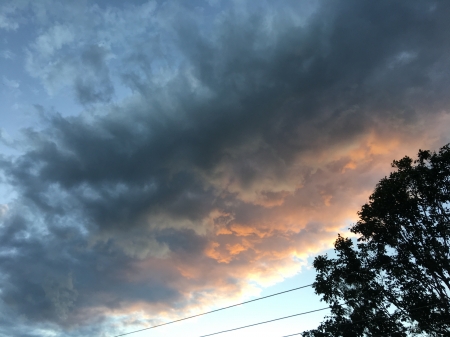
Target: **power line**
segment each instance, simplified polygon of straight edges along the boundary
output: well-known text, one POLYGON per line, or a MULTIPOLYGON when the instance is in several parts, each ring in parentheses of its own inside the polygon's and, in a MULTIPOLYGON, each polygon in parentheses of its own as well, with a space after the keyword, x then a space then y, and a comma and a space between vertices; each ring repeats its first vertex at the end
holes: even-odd
MULTIPOLYGON (((323 308, 310 311, 282 317, 266 321, 256 323, 231 329, 221 331, 205 335, 199 336, 202 337, 206 337, 233 331, 250 327, 268 323, 293 317, 303 315, 328 309, 330 309, 330 307, 327 307, 323 308)), ((344 324, 342 325, 349 324, 360 323, 366 321, 370 321, 368 320, 360 320, 360 321, 344 323, 340 323, 339 325, 344 324)), ((288 335, 282 336, 283 337, 288 337, 292 336, 301 335, 303 334, 303 332, 296 333, 288 335)), ((416 310, 431 306, 432 305, 428 305, 428 306, 419 307, 411 310, 416 310)))
POLYGON ((293 317, 307 314, 324 310, 329 309, 329 307, 325 307, 325 308, 318 309, 306 312, 304 312, 292 315, 282 317, 266 321, 256 323, 231 329, 221 331, 205 335, 200 336, 200 337, 204 337, 211 336, 219 334, 233 331, 250 327, 268 323, 293 317))
POLYGON ((132 334, 143 331, 152 329, 166 325, 172 324, 178 322, 205 315, 223 310, 242 305, 257 301, 279 295, 294 291, 312 286, 312 284, 307 285, 287 290, 273 294, 246 301, 236 304, 224 307, 206 312, 191 316, 176 320, 160 324, 154 326, 133 331, 113 336, 114 337, 118 337, 132 334))

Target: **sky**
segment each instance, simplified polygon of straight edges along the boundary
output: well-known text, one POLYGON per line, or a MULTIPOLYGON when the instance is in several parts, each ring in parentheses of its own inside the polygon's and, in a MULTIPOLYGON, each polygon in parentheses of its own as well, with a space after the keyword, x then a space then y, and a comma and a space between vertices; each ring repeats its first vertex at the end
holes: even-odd
MULTIPOLYGON (((221 0, 128 0, 0 0, 0 336, 113 336, 314 282, 313 258, 319 254, 330 253, 338 232, 345 235, 379 180, 390 173, 392 160, 415 155, 419 149, 436 150, 450 141, 450 1, 440 0, 281 0, 277 1, 221 0)), ((311 287, 132 336, 196 336, 325 307, 311 287)), ((222 335, 232 337, 253 335, 280 337, 316 327, 327 312, 323 311, 222 335)))

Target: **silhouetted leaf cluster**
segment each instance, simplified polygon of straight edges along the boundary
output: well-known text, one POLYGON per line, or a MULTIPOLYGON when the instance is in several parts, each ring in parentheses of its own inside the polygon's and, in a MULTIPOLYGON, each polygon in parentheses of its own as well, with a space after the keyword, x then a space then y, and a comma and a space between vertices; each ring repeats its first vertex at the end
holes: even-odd
POLYGON ((446 144, 438 153, 420 150, 416 161, 408 157, 393 162, 394 172, 379 182, 369 200, 358 213, 359 221, 349 230, 357 236, 357 241, 339 235, 335 243, 336 258, 331 258, 326 255, 318 256, 313 263, 317 273, 314 289, 331 308, 331 313, 318 328, 304 333, 305 337, 406 336, 424 335, 431 336, 450 336, 450 164, 450 147, 446 144))

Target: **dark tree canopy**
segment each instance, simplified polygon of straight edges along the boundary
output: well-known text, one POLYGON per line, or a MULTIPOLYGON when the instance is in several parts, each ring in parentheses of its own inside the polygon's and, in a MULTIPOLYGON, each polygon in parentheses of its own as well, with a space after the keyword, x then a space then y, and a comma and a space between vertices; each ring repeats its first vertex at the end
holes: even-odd
POLYGON ((333 336, 351 337, 360 336, 450 336, 450 147, 446 144, 438 153, 419 150, 418 159, 414 161, 408 157, 393 162, 394 172, 379 182, 369 200, 358 213, 359 221, 349 230, 357 236, 357 242, 339 235, 335 243, 336 258, 331 258, 326 255, 318 256, 313 263, 317 273, 314 289, 331 308, 331 313, 318 328, 304 333, 306 337, 333 336))

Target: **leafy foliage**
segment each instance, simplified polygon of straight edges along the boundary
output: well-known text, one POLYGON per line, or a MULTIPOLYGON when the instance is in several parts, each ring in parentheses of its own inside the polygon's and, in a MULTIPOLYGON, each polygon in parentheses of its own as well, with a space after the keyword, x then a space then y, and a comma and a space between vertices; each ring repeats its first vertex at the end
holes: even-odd
POLYGON ((304 333, 308 337, 319 337, 340 336, 344 337, 367 336, 413 336, 417 335, 438 336, 450 336, 450 160, 450 148, 447 144, 438 153, 420 150, 416 161, 408 157, 393 162, 394 172, 379 182, 369 200, 358 213, 359 221, 349 230, 358 236, 357 242, 339 235, 335 243, 336 258, 331 258, 326 255, 318 256, 313 263, 317 273, 314 289, 331 308, 331 313, 318 328, 304 333))

